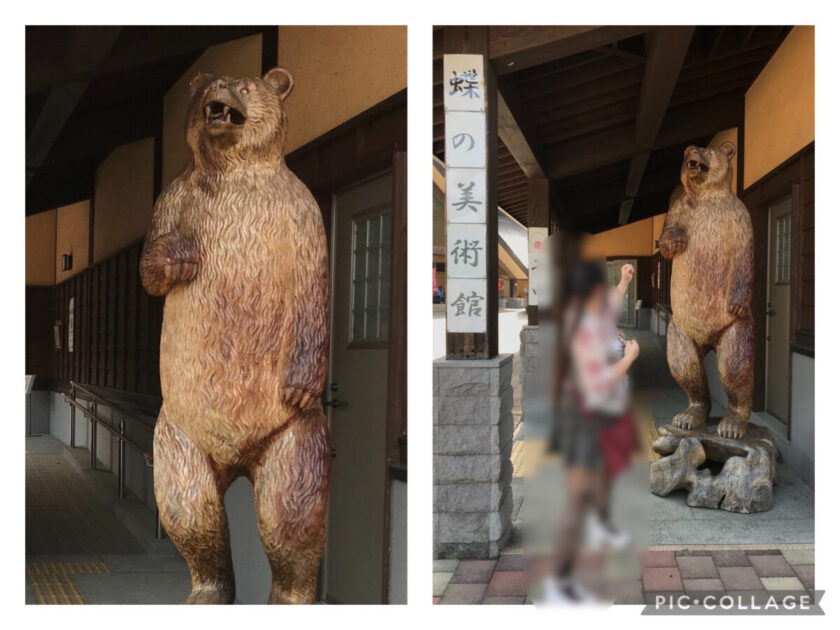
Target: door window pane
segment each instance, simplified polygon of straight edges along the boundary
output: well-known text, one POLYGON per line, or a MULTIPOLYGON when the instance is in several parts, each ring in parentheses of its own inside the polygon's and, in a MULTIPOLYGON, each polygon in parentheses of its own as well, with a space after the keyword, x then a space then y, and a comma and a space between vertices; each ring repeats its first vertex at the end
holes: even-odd
POLYGON ((376 214, 353 219, 352 242, 353 254, 353 285, 351 295, 351 342, 369 342, 386 341, 388 337, 387 325, 389 314, 390 228, 390 212, 386 210, 376 214))
POLYGON ((791 214, 789 213, 776 218, 776 259, 775 282, 779 284, 785 284, 790 282, 790 264, 791 214))

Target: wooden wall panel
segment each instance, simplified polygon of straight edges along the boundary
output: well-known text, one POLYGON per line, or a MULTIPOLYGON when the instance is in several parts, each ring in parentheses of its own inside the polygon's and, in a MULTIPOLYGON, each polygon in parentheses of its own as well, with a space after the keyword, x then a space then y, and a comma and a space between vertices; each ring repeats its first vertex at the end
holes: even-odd
POLYGON ((143 242, 137 242, 54 287, 27 287, 27 340, 26 369, 51 381, 51 386, 61 389, 66 388, 71 380, 87 385, 155 398, 160 396, 158 362, 163 300, 149 296, 140 283, 138 264, 143 242), (74 297, 74 347, 71 353, 68 348, 69 300, 74 297), (62 323, 62 346, 59 351, 54 348, 52 325, 58 320, 62 323))
MULTIPOLYGON (((670 285, 672 261, 665 258, 658 252, 651 257, 651 265, 650 272, 656 280, 657 273, 659 276, 659 282, 658 287, 653 287, 651 291, 651 306, 655 306, 659 304, 670 308, 670 285)), ((640 272, 640 282, 643 281, 640 272)))

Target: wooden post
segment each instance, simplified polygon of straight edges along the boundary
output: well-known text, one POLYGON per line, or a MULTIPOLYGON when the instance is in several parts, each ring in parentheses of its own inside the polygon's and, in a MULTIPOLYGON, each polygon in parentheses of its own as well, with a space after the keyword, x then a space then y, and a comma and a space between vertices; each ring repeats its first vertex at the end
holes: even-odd
POLYGON ((475 94, 481 94, 475 99, 461 90, 470 88, 469 77, 465 83, 456 76, 454 83, 445 75, 443 84, 446 122, 447 202, 447 324, 446 359, 487 359, 498 355, 498 224, 497 191, 498 94, 495 75, 489 62, 489 29, 485 27, 445 27, 443 49, 445 71, 461 73, 475 70, 481 84, 475 94), (465 179, 459 180, 453 168, 460 168, 462 175, 474 175, 471 182, 475 195, 480 201, 484 230, 477 242, 482 249, 480 257, 482 268, 469 271, 474 275, 458 277, 454 263, 457 258, 450 248, 450 240, 475 243, 471 237, 482 223, 468 219, 451 221, 451 210, 457 183, 465 187, 470 185, 465 179), (463 318, 463 312, 454 310, 456 300, 464 300, 471 296, 477 296, 477 303, 483 304, 483 322, 472 322, 479 332, 464 332, 463 322, 450 320, 456 311, 463 318), (456 161, 457 150, 474 141, 479 150, 484 144, 484 160, 467 165, 456 161), (447 55, 481 55, 470 61, 469 66, 456 70, 447 66, 447 55), (483 115, 482 130, 466 127, 455 129, 455 125, 468 125, 468 119, 479 120, 479 107, 483 115), (480 286, 477 280, 484 280, 486 285, 483 297, 480 291, 466 290, 467 285, 480 286), (452 138, 465 129, 483 137, 459 137, 460 143, 452 138), (460 103, 446 97, 456 90, 460 103))
MULTIPOLYGON (((533 177, 528 179, 528 201, 527 216, 529 236, 533 233, 534 229, 544 228, 547 232, 549 225, 549 203, 550 189, 548 179, 540 177, 533 177)), ((538 306, 529 302, 527 307, 528 325, 534 326, 539 324, 538 311, 538 306)), ((529 259, 529 296, 533 295, 531 289, 531 262, 529 259)), ((529 238, 529 245, 533 239, 529 238)))

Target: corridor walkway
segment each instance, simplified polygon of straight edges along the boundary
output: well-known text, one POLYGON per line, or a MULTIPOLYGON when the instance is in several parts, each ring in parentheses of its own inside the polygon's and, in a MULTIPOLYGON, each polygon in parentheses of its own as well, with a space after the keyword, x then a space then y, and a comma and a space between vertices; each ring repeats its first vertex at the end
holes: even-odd
POLYGON ((146 543, 135 537, 117 516, 108 500, 108 493, 116 494, 114 476, 107 472, 92 472, 79 465, 80 453, 73 453, 53 436, 26 437, 26 604, 161 604, 182 602, 189 592, 190 579, 185 563, 169 541, 146 543))
MULTIPOLYGON (((626 506, 642 491, 646 507, 647 551, 641 554, 637 578, 628 580, 614 602, 621 604, 649 604, 657 594, 753 594, 759 600, 776 591, 814 590, 814 493, 782 462, 779 467, 779 480, 771 511, 749 515, 687 507, 683 492, 662 498, 648 493, 646 486, 646 462, 639 462, 619 484, 614 495, 614 510, 618 523, 626 506)), ((528 508, 525 489, 526 478, 533 467, 532 457, 541 450, 529 436, 542 435, 543 431, 529 431, 527 418, 517 429, 512 456, 513 463, 514 527, 507 547, 497 560, 434 560, 433 602, 437 604, 529 604, 528 581, 522 545, 522 529, 528 508)), ((626 337, 639 340, 641 354, 630 373, 638 400, 636 408, 640 423, 650 437, 686 405, 685 395, 669 373, 663 340, 649 331, 626 330, 626 337)), ((579 563, 585 571, 603 563, 603 554, 591 551, 584 553, 579 563)), ((562 468, 556 483, 558 503, 563 501, 562 468)), ((713 404, 712 415, 722 415, 724 410, 718 403, 713 404)))

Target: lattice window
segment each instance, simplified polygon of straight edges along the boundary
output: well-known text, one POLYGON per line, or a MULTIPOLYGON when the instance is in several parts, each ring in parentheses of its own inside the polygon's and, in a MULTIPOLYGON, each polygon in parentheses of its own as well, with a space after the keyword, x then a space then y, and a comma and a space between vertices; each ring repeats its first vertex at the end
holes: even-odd
POLYGON ((776 259, 775 282, 778 284, 786 284, 790 282, 790 264, 791 224, 791 214, 790 213, 780 216, 776 220, 776 259))
POLYGON ((351 305, 351 342, 364 343, 387 341, 388 335, 390 276, 390 211, 386 209, 380 212, 353 219, 352 242, 353 259, 351 305))

